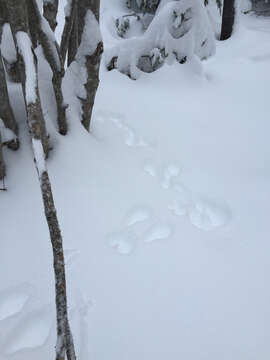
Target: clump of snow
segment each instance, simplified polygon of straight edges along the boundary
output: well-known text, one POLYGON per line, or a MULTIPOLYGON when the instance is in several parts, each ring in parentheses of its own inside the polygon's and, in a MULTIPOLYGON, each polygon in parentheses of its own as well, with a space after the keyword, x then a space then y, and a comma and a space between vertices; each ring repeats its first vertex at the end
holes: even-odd
POLYGON ((10 63, 16 62, 17 58, 16 50, 12 35, 11 29, 9 24, 7 22, 3 27, 3 31, 1 44, 1 48, 2 56, 10 63))
POLYGON ((14 132, 8 128, 6 128, 4 124, 2 119, 0 117, 0 131, 2 138, 2 142, 8 142, 14 140, 18 139, 17 138, 16 134, 12 133, 14 132))
POLYGON ((77 61, 85 61, 85 57, 93 55, 96 50, 98 45, 102 40, 99 24, 95 16, 91 10, 88 10, 85 16, 85 24, 83 32, 80 46, 79 46, 76 58, 77 61))
POLYGON ((16 32, 16 39, 19 52, 23 59, 25 67, 26 79, 26 84, 25 88, 26 94, 26 100, 27 104, 35 103, 36 101, 37 78, 36 66, 35 66, 33 53, 32 44, 30 39, 27 33, 22 31, 16 32))
POLYGON ((121 72, 127 74, 133 78, 138 78, 141 70, 148 72, 154 71, 162 65, 165 61, 171 65, 175 59, 182 64, 195 56, 204 60, 215 53, 215 41, 213 31, 209 21, 207 13, 203 4, 196 0, 183 0, 181 1, 165 1, 160 4, 156 15, 145 33, 140 37, 135 37, 121 41, 119 44, 107 51, 105 60, 108 67, 110 67, 113 60, 117 58, 116 67, 121 72))
POLYGON ((41 17, 41 28, 42 30, 46 35, 51 52, 52 55, 58 71, 61 71, 61 64, 58 52, 56 46, 56 41, 54 33, 50 27, 48 22, 42 15, 41 17))
POLYGON ((45 173, 46 169, 46 164, 44 152, 42 144, 40 140, 33 138, 32 141, 32 146, 36 164, 38 171, 40 177, 44 171, 45 173))

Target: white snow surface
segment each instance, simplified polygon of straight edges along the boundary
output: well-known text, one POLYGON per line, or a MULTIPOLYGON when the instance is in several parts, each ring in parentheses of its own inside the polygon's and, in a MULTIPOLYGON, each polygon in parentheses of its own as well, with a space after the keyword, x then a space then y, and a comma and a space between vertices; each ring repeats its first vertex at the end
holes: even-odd
MULTIPOLYGON (((269 218, 270 200, 269 90, 270 86, 270 19, 247 15, 241 17, 237 31, 229 41, 217 42, 216 54, 196 67, 193 63, 166 65, 152 74, 142 74, 139 80, 133 81, 116 71, 108 72, 101 68, 101 80, 94 111, 91 133, 87 133, 80 124, 77 109, 72 106, 68 108, 69 132, 65 138, 57 133, 55 106, 50 79, 45 66, 40 66, 39 81, 44 111, 53 148, 48 165, 65 246, 69 308, 77 353, 80 360, 153 360, 173 359, 194 360, 268 360, 270 355, 269 218)), ((16 153, 4 149, 8 175, 6 180, 7 192, 0 192, 0 265, 0 360, 46 360, 54 358, 55 332, 53 259, 29 137, 25 127, 25 111, 20 86, 9 84, 12 105, 20 126, 21 149, 16 153), (31 297, 28 289, 24 283, 31 285, 31 297)), ((106 48, 117 42, 111 29, 111 18, 118 13, 119 7, 113 0, 102 0, 102 34, 106 48)), ((73 102, 72 85, 67 78, 64 85, 66 101, 73 102)))

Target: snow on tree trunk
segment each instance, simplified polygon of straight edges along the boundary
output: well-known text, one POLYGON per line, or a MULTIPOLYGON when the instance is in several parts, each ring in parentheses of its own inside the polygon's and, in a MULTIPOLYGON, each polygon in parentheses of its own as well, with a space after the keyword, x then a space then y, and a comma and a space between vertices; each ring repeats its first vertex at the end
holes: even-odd
MULTIPOLYGON (((3 64, 1 50, 1 45, 0 47, 0 118, 3 122, 4 126, 11 131, 13 135, 7 142, 8 147, 14 150, 18 150, 19 144, 17 137, 18 133, 18 128, 12 109, 10 105, 8 92, 5 72, 3 64)), ((3 26, 6 20, 6 9, 4 9, 4 4, 2 0, 0 2, 0 46, 2 42, 2 34, 3 26)))
POLYGON ((79 46, 75 60, 78 65, 81 69, 82 78, 84 89, 84 94, 80 98, 82 109, 82 119, 81 121, 85 129, 89 131, 91 118, 96 94, 99 83, 99 72, 101 56, 103 52, 103 46, 99 23, 100 0, 79 0, 78 5, 78 19, 83 19, 78 22, 78 34, 79 46))
POLYGON ((236 10, 235 7, 235 0, 224 0, 223 8, 222 23, 221 33, 220 40, 225 40, 231 37, 232 34, 235 21, 236 10))
POLYGON ((37 35, 38 39, 41 44, 46 59, 50 66, 53 73, 52 81, 54 90, 57 107, 57 118, 59 130, 59 134, 65 135, 67 132, 66 109, 66 104, 64 103, 62 91, 62 81, 64 73, 64 68, 63 66, 59 47, 55 39, 54 33, 53 33, 45 19, 41 15, 39 9, 37 5, 36 0, 28 0, 29 10, 33 15, 35 19, 35 25, 33 25, 33 30, 37 35))
POLYGON ((57 20, 56 22, 57 14, 58 10, 59 0, 43 0, 43 14, 46 19, 48 22, 53 32, 55 29, 57 25, 57 20))
POLYGON ((29 35, 28 23, 27 8, 25 0, 18 1, 14 0, 6 0, 7 4, 11 28, 18 55, 19 67, 25 102, 27 114, 28 122, 31 126, 31 128, 35 128, 35 133, 38 133, 43 145, 44 153, 48 156, 49 149, 48 138, 40 100, 38 85, 37 64, 37 60, 29 35))
POLYGON ((75 19, 77 8, 77 4, 78 0, 67 0, 67 4, 65 10, 65 23, 64 28, 61 39, 60 50, 61 55, 63 62, 64 64, 65 62, 67 53, 69 45, 70 37, 72 32, 74 19, 75 19))
POLYGON ((38 89, 37 66, 37 60, 29 36, 28 25, 25 1, 7 0, 12 32, 14 37, 20 63, 20 68, 27 112, 27 122, 32 141, 32 147, 36 169, 38 174, 42 195, 45 214, 49 230, 54 259, 54 269, 56 298, 57 332, 56 360, 65 360, 65 354, 69 360, 76 360, 73 341, 69 326, 68 318, 66 288, 65 269, 63 246, 62 237, 56 211, 49 177, 45 160, 48 151, 47 144, 44 144, 44 133, 46 137, 45 124, 41 107, 38 89))

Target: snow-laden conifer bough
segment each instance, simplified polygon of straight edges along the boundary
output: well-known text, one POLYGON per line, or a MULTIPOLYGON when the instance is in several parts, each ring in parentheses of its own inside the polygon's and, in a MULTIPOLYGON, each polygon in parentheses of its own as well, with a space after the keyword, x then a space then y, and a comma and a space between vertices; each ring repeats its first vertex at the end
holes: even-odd
POLYGON ((62 237, 55 207, 50 180, 46 164, 50 149, 49 138, 46 128, 46 124, 41 103, 38 82, 39 53, 36 47, 41 46, 44 57, 49 65, 52 73, 52 82, 57 108, 57 117, 59 133, 65 135, 68 131, 66 115, 67 105, 64 100, 62 90, 62 80, 65 73, 65 60, 68 53, 68 65, 77 67, 81 71, 80 96, 79 101, 81 108, 81 124, 89 131, 93 107, 96 93, 99 82, 99 66, 103 47, 99 27, 99 0, 69 0, 66 10, 66 21, 60 47, 55 38, 56 19, 58 8, 58 0, 44 0, 43 5, 41 0, 0 0, 0 155, 0 180, 4 181, 6 170, 2 151, 3 145, 17 151, 19 144, 18 126, 9 101, 7 85, 6 71, 11 80, 17 79, 21 83, 27 116, 27 127, 30 135, 35 164, 39 179, 45 213, 49 229, 54 258, 57 324, 56 360, 74 360, 76 356, 68 319, 65 271, 62 237), (1 55, 1 50, 14 47, 14 54, 10 56, 1 55))

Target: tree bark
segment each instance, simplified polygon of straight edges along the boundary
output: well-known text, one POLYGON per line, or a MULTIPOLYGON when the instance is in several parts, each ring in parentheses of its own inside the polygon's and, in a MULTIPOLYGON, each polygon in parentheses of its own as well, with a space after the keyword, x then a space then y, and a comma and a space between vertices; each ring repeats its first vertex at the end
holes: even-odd
POLYGON ((65 354, 69 360, 76 360, 73 341, 69 326, 68 318, 66 288, 65 269, 63 246, 62 237, 53 198, 52 190, 45 159, 47 155, 43 140, 45 128, 45 124, 41 108, 38 87, 37 59, 34 53, 29 36, 26 8, 26 0, 7 0, 12 32, 14 37, 20 63, 20 68, 27 111, 27 123, 32 142, 32 147, 36 169, 38 173, 45 214, 50 234, 54 260, 54 267, 56 299, 57 331, 56 360, 65 360, 65 354), (29 74, 30 70, 34 73, 29 74))
POLYGON ((226 40, 230 38, 232 34, 235 21, 235 0, 224 0, 223 9, 222 20, 221 33, 220 40, 226 40))
POLYGON ((77 3, 75 3, 74 6, 74 10, 72 30, 70 36, 68 50, 68 66, 74 61, 78 50, 79 45, 78 34, 78 14, 77 3))
POLYGON ((69 13, 66 15, 64 28, 61 39, 60 50, 61 55, 63 63, 65 64, 66 57, 69 45, 70 37, 72 32, 73 24, 77 9, 77 0, 70 0, 71 4, 70 5, 69 13))
MULTIPOLYGON (((7 143, 8 147, 14 150, 17 150, 19 146, 19 142, 17 137, 18 135, 18 127, 10 104, 7 86, 5 72, 2 59, 1 50, 1 46, 0 48, 0 118, 3 122, 6 128, 10 129, 14 135, 14 139, 7 143)), ((0 0, 0 46, 2 41, 2 32, 4 23, 7 21, 7 10, 3 1, 4 0, 0 0)))
POLYGON ((56 21, 58 10, 59 0, 44 0, 43 5, 43 14, 44 16, 48 22, 53 32, 54 32, 57 25, 57 21, 56 21))
POLYGON ((6 0, 8 11, 10 24, 13 36, 17 51, 17 55, 19 63, 19 68, 27 114, 28 122, 32 124, 31 129, 35 127, 35 133, 39 133, 46 158, 48 157, 49 149, 48 138, 44 119, 41 106, 38 84, 37 60, 29 35, 29 30, 27 8, 26 0, 6 0), (31 85, 33 81, 35 85, 31 85))
POLYGON ((32 13, 35 20, 35 25, 33 25, 33 29, 43 49, 44 55, 51 68, 53 75, 52 80, 55 96, 57 108, 57 119, 58 123, 59 133, 65 136, 67 132, 66 109, 67 107, 64 102, 62 90, 62 81, 64 74, 64 69, 59 47, 55 39, 53 42, 52 39, 54 38, 53 34, 49 34, 46 30, 46 24, 43 24, 44 20, 41 15, 39 9, 37 5, 36 0, 28 0, 28 8, 30 13, 32 13))
MULTIPOLYGON (((100 66, 101 56, 103 52, 103 44, 101 40, 97 45, 95 53, 89 55, 85 54, 85 65, 87 73, 87 80, 84 85, 86 92, 86 97, 80 99, 82 106, 82 123, 86 130, 89 131, 93 108, 96 94, 99 84, 99 70, 100 66)), ((80 45, 83 39, 83 35, 84 31, 87 31, 86 26, 86 16, 88 11, 93 12, 98 24, 99 22, 100 0, 78 0, 78 19, 81 19, 78 22, 78 38, 80 45)))

